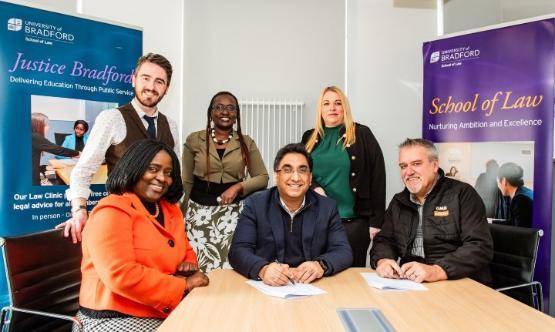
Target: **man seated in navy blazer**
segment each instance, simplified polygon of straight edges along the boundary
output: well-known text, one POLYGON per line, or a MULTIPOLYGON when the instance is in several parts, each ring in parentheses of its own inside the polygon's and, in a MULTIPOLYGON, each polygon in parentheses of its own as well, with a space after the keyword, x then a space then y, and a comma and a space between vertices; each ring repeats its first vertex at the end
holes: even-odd
POLYGON ((312 159, 302 144, 289 144, 278 151, 274 164, 274 178, 276 187, 254 194, 246 199, 232 241, 229 253, 229 261, 234 269, 248 278, 261 280, 268 285, 277 286, 285 285, 291 280, 302 283, 309 283, 324 276, 333 275, 351 266, 353 258, 351 249, 337 210, 335 201, 320 195, 309 189, 312 178, 312 159))

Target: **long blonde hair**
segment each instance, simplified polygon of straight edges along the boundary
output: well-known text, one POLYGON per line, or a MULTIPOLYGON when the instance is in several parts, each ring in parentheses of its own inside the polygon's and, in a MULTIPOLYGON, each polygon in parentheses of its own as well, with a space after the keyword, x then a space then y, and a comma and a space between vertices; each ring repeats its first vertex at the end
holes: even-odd
POLYGON ((305 146, 308 152, 312 152, 319 138, 324 136, 324 122, 322 116, 322 109, 324 94, 329 91, 335 92, 339 95, 343 109, 343 117, 345 129, 345 138, 343 141, 343 147, 354 144, 356 139, 355 136, 355 123, 352 116, 348 99, 341 89, 335 86, 330 86, 323 89, 319 97, 317 107, 315 128, 308 140, 305 146))

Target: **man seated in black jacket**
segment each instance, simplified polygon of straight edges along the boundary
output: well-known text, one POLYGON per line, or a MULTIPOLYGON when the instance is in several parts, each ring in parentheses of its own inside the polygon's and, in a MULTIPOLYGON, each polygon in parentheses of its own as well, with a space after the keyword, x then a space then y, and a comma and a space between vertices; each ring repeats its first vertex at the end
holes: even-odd
POLYGON ((389 278, 404 278, 419 282, 428 282, 469 277, 486 284, 491 282, 489 264, 493 256, 493 244, 486 218, 484 205, 480 197, 471 185, 444 176, 443 170, 439 168, 437 148, 430 141, 422 139, 408 139, 399 146, 399 158, 400 174, 406 188, 394 196, 386 212, 382 228, 374 240, 371 252, 371 264, 379 276, 389 278))

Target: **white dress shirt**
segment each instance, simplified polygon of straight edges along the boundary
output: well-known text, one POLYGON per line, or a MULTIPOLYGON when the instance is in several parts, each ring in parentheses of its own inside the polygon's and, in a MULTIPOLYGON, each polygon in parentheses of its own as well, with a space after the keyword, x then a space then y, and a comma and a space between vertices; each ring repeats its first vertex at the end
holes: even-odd
MULTIPOLYGON (((119 110, 115 109, 108 109, 100 113, 97 117, 81 155, 70 176, 70 187, 66 191, 66 197, 70 201, 76 198, 81 198, 88 199, 91 192, 90 185, 93 177, 104 160, 106 152, 110 146, 120 144, 125 138, 127 133, 124 119, 119 110)), ((170 129, 174 142, 174 151, 180 159, 180 150, 179 137, 177 125, 173 120, 167 117, 170 129)), ((145 115, 135 98, 134 98, 131 103, 146 129, 149 123, 142 117, 145 115)), ((158 110, 151 116, 158 117, 158 110)))

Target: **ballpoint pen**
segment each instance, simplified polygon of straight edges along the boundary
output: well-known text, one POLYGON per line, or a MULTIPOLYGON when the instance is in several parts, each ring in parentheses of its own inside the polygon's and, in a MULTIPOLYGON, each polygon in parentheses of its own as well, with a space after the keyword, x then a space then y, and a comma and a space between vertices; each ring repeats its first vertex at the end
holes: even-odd
MULTIPOLYGON (((296 284, 294 280, 290 277, 286 275, 286 276, 291 283, 291 284, 295 285, 296 284)), ((282 264, 278 261, 277 257, 275 260, 275 264, 276 263, 280 265, 282 264)))

